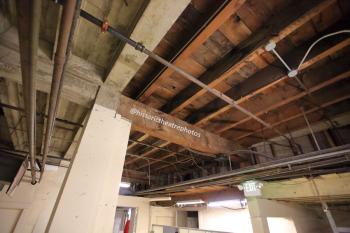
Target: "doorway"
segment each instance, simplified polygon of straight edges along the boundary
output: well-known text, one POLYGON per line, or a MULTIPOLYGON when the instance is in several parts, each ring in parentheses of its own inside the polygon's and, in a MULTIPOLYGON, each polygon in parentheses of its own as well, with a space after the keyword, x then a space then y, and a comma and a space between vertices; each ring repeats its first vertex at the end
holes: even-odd
POLYGON ((136 226, 137 212, 137 208, 125 207, 117 207, 116 210, 115 216, 113 233, 136 233, 136 226))

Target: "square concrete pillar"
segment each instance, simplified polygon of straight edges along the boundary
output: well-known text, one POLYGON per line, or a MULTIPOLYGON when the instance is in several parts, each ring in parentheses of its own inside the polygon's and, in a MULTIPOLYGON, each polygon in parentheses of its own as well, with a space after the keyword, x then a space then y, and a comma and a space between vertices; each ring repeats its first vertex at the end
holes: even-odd
POLYGON ((83 133, 78 149, 67 173, 66 177, 50 219, 46 232, 55 233, 83 233, 109 233, 113 231, 113 224, 119 189, 127 146, 131 124, 126 120, 122 118, 112 110, 99 105, 95 104, 92 109, 83 133))
POLYGON ((267 219, 260 207, 259 203, 259 199, 252 197, 247 197, 247 200, 249 212, 251 217, 251 221, 254 233, 267 233, 271 232, 269 230, 267 219))

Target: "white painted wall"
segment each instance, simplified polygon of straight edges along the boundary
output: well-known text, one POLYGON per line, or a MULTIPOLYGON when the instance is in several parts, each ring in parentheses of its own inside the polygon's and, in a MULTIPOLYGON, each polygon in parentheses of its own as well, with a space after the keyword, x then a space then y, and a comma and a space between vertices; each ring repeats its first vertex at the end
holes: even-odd
POLYGON ((327 221, 321 211, 318 211, 309 207, 309 208, 299 204, 256 198, 248 198, 248 205, 252 220, 254 231, 254 233, 271 233, 275 232, 276 224, 280 228, 280 232, 293 232, 295 228, 297 233, 325 233, 332 232, 327 221))
POLYGON ((5 193, 7 186, 0 193, 0 233, 40 233, 44 232, 46 226, 57 196, 65 175, 67 168, 60 167, 52 171, 47 170, 44 175, 42 181, 34 186, 29 183, 30 174, 28 172, 20 184, 11 197, 5 193))
POLYGON ((151 224, 170 226, 176 226, 176 208, 168 207, 162 207, 152 206, 151 209, 151 224))
POLYGON ((206 209, 202 209, 198 211, 199 224, 199 228, 201 229, 217 231, 221 231, 239 233, 251 233, 253 232, 248 208, 244 209, 236 210, 231 210, 224 208, 218 207, 220 208, 215 208, 207 207, 206 209))

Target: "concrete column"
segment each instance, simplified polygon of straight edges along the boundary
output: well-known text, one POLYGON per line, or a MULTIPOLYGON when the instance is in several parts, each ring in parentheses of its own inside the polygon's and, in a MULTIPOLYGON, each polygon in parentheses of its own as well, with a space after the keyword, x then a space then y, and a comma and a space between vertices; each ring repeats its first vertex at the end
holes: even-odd
POLYGON ((254 233, 270 233, 266 216, 261 212, 261 209, 259 205, 259 201, 257 198, 253 198, 251 197, 247 199, 249 211, 251 217, 251 221, 254 233))
POLYGON ((331 232, 328 222, 321 210, 321 208, 310 208, 298 203, 270 200, 259 197, 248 197, 248 206, 254 233, 274 233, 278 232, 299 233, 310 233, 331 232))
POLYGON ((64 184, 62 187, 49 223, 45 232, 56 233, 63 233, 67 232, 74 233, 97 233, 112 232, 115 212, 125 156, 131 123, 123 119, 112 110, 95 103, 91 112, 78 148, 73 161, 67 173, 64 184))

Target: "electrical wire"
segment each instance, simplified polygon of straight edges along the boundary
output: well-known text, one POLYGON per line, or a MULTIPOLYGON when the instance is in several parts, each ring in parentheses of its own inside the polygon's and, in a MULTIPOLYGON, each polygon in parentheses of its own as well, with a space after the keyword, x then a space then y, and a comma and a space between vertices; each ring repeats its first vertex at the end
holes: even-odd
POLYGON ((304 56, 300 62, 297 69, 299 70, 300 69, 302 65, 305 61, 310 52, 316 44, 320 42, 322 40, 329 37, 337 35, 346 33, 350 33, 350 30, 346 29, 344 30, 342 30, 327 34, 321 37, 311 44, 311 45, 306 52, 304 56))

